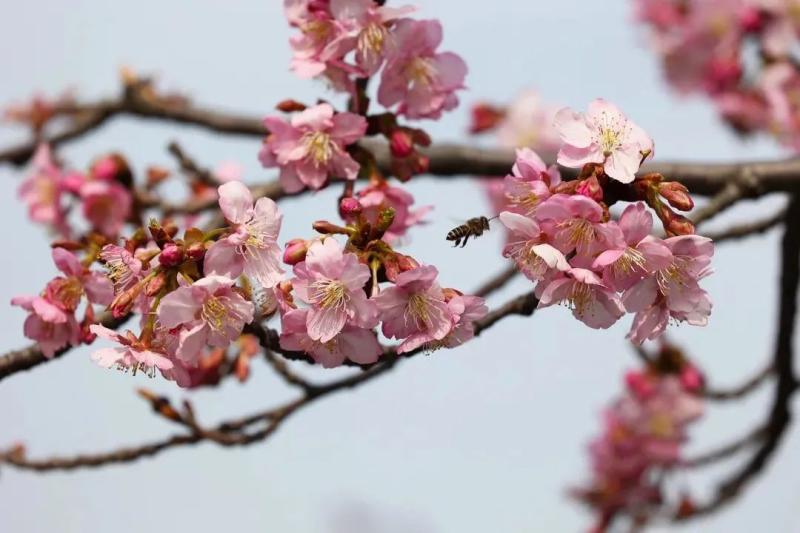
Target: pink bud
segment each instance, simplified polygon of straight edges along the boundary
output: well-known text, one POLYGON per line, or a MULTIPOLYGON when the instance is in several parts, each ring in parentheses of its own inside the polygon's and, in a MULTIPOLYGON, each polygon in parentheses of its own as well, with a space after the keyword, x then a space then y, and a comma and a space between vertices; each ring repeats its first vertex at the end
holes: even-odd
POLYGON ((115 160, 110 156, 101 159, 94 164, 92 168, 92 174, 96 179, 107 180, 113 179, 118 169, 115 160))
POLYGON ((673 208, 683 211, 689 211, 695 206, 687 188, 679 182, 663 182, 658 185, 659 194, 667 200, 673 208))
POLYGON ((356 198, 352 197, 346 197, 341 199, 339 207, 340 216, 345 219, 349 219, 357 216, 362 212, 362 207, 360 203, 356 198))
POLYGON ((599 182, 595 176, 593 176, 580 182, 575 190, 576 194, 582 195, 590 198, 596 201, 602 201, 603 197, 603 190, 599 182))
POLYGON ((403 129, 396 129, 391 133, 390 142, 390 148, 391 152, 394 157, 403 158, 410 156, 414 150, 414 146, 412 137, 409 132, 403 129))
POLYGON ((189 246, 186 252, 188 259, 197 262, 203 259, 206 251, 205 246, 201 242, 196 242, 189 246))
POLYGON ((696 392, 703 388, 704 382, 704 377, 697 368, 689 364, 683 368, 680 374, 680 379, 681 383, 686 390, 692 392, 696 392))
POLYGON ((294 265, 305 260, 306 254, 308 250, 309 243, 303 239, 292 239, 286 243, 283 259, 284 263, 290 265, 294 265))
POLYGON ((177 266, 182 263, 185 257, 184 250, 173 242, 165 246, 159 255, 159 263, 163 266, 168 268, 177 266))
POLYGON ((648 375, 642 372, 634 371, 630 371, 625 374, 625 382, 630 391, 636 395, 639 399, 644 399, 650 396, 654 391, 654 384, 648 375))

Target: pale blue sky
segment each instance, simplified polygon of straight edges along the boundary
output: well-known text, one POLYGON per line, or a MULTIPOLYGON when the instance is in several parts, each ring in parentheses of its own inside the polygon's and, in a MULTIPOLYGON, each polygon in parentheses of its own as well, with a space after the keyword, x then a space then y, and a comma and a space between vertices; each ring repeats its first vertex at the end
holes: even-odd
MULTIPOLYGON (((268 442, 245 449, 222 450, 210 445, 172 451, 130 466, 43 475, 3 469, 0 473, 0 530, 12 532, 135 532, 148 531, 342 533, 453 533, 581 531, 591 517, 564 496, 567 488, 588 475, 585 444, 599 429, 599 412, 619 389, 622 369, 636 363, 624 340, 628 320, 606 332, 590 331, 557 306, 528 319, 508 319, 465 348, 415 359, 365 388, 335 396, 295 416, 268 442), (350 516, 366 516, 359 531, 342 525, 350 516)), ((72 86, 84 97, 102 96, 117 90, 117 68, 123 64, 160 75, 165 86, 188 91, 197 101, 261 115, 284 97, 314 100, 322 86, 296 79, 288 71, 288 33, 278 0, 190 0, 118 2, 95 0, 3 0, 0 102, 16 101, 37 90, 53 93, 72 86)), ((777 157, 780 153, 769 140, 743 143, 725 130, 702 99, 677 99, 662 84, 655 57, 643 48, 644 37, 632 24, 627 0, 562 0, 558 2, 435 0, 422 4, 420 16, 442 18, 446 48, 462 54, 471 69, 463 102, 486 98, 505 101, 526 85, 538 87, 546 99, 580 108, 597 96, 616 102, 656 139, 658 159, 716 160, 777 157)), ((180 398, 185 395, 166 381, 137 379, 92 365, 84 348, 59 361, 0 383, 0 446, 22 440, 35 455, 97 450, 159 437, 174 428, 153 416, 132 391, 144 385, 180 398)), ((777 233, 720 249, 708 287, 716 304, 709 328, 680 327, 673 337, 690 348, 716 385, 732 384, 764 363, 771 349, 775 303, 777 233)), ((481 192, 467 182, 419 179, 410 186, 421 203, 436 203, 432 223, 414 231, 410 252, 440 266, 444 283, 467 290, 500 267, 498 233, 455 251, 442 240, 453 220, 485 211, 481 192)), ((218 137, 196 130, 120 118, 62 152, 78 168, 102 151, 123 150, 139 171, 151 163, 167 164, 164 146, 175 138, 209 167, 231 158, 244 164, 250 181, 272 177, 256 163, 257 140, 218 137)), ((709 532, 800 531, 798 431, 793 429, 767 474, 754 483, 738 505, 688 530, 709 532)), ((54 272, 41 228, 30 225, 14 193, 20 174, 3 166, 0 178, 8 187, 0 199, 0 238, 6 245, 0 300, 38 291, 54 272)), ((191 395, 201 420, 209 422, 274 403, 292 395, 260 363, 245 388, 233 383, 191 395)), ((694 432, 690 450, 698 451, 751 428, 764 415, 769 395, 766 389, 744 404, 713 409, 694 432)), ((283 237, 307 236, 309 219, 335 215, 333 190, 302 201, 286 201, 283 237)), ((23 346, 22 311, 0 304, 3 350, 23 346)), ((465 140, 466 105, 429 128, 436 140, 465 140)), ((732 463, 694 478, 677 478, 703 493, 732 463)), ((724 216, 726 221, 773 209, 779 202, 770 198, 724 216)), ((491 302, 495 303, 528 288, 520 279, 491 302)), ((2 129, 0 141, 10 142, 21 132, 2 129)))

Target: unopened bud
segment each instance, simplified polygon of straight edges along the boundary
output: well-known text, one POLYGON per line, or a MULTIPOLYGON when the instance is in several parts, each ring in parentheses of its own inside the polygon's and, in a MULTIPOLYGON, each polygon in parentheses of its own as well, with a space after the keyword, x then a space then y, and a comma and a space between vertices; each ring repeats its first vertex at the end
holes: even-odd
POLYGON ((637 371, 630 371, 625 374, 625 381, 628 389, 636 395, 640 399, 645 399, 652 395, 655 389, 653 381, 646 373, 637 371))
POLYGON ((94 179, 109 181, 113 179, 117 171, 117 165, 115 161, 111 156, 106 156, 94 163, 91 169, 91 173, 94 179))
POLYGON ((286 243, 283 259, 284 263, 290 265, 294 265, 305 260, 309 245, 309 242, 303 239, 292 239, 286 243))
POLYGON ((362 207, 360 203, 356 198, 352 197, 346 197, 341 199, 339 206, 339 211, 342 218, 347 220, 358 216, 362 211, 362 207))
POLYGON ((667 232, 673 235, 690 235, 695 233, 695 225, 688 219, 681 215, 672 213, 672 216, 665 226, 667 232))
POLYGON ((682 370, 680 374, 680 382, 687 391, 694 392, 700 391, 704 385, 704 378, 701 372, 697 368, 690 364, 687 364, 682 370))
POLYGON ((419 263, 412 257, 405 255, 397 253, 396 256, 398 266, 401 271, 407 271, 419 267, 419 263))
POLYGON ((663 182, 658 185, 659 194, 667 200, 672 207, 681 211, 690 211, 695 206, 688 190, 685 186, 678 182, 672 182, 663 182))
POLYGON ((603 190, 598 180, 595 176, 581 181, 577 186, 574 193, 588 197, 596 201, 602 201, 603 197, 603 190))
POLYGON ((494 106, 487 103, 480 103, 473 105, 471 111, 471 121, 469 131, 472 134, 478 134, 495 128, 505 115, 505 110, 499 107, 494 106))
POLYGON ((387 231, 394 221, 395 216, 395 212, 394 208, 390 207, 386 207, 379 212, 374 228, 381 235, 387 231))
POLYGON ((141 285, 137 284, 129 289, 117 295, 111 303, 110 307, 113 317, 117 319, 121 318, 127 315, 131 310, 135 299, 141 290, 141 285))
POLYGON ((184 261, 185 255, 183 248, 171 242, 164 247, 158 257, 160 264, 167 268, 178 266, 180 264, 184 261))
POLYGON ((165 272, 161 271, 153 278, 148 282, 145 288, 145 293, 148 297, 152 297, 156 295, 163 290, 166 285, 167 277, 165 272))
POLYGON ((763 28, 765 20, 765 16, 757 7, 749 6, 750 7, 745 7, 739 10, 738 16, 741 29, 745 32, 754 32, 752 33, 760 32, 763 28))
POLYGON ((392 154, 394 157, 405 158, 411 155, 414 151, 414 141, 409 131, 402 128, 398 128, 391 133, 389 146, 392 154))
POLYGON ((288 113, 291 112, 298 112, 306 110, 306 105, 293 99, 285 99, 280 102, 276 105, 276 109, 282 112, 288 113))
POLYGON ((316 221, 312 224, 312 228, 316 231, 323 234, 343 234, 348 235, 352 232, 348 228, 342 227, 329 222, 328 221, 320 220, 321 221, 316 221))
POLYGON ((201 261, 205 257, 206 248, 202 242, 195 242, 189 246, 186 250, 186 255, 189 260, 197 262, 201 261))

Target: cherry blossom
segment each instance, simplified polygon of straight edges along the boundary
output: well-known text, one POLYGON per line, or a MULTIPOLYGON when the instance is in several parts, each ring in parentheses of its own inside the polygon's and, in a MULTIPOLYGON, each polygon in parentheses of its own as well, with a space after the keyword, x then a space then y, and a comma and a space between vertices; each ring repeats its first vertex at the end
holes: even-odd
POLYGON ((601 279, 592 271, 580 268, 572 268, 566 272, 555 275, 552 279, 541 282, 536 288, 536 292, 539 299, 539 307, 543 308, 558 303, 564 303, 571 309, 574 316, 591 328, 600 329, 607 329, 625 314, 625 309, 616 293, 602 283, 601 279))

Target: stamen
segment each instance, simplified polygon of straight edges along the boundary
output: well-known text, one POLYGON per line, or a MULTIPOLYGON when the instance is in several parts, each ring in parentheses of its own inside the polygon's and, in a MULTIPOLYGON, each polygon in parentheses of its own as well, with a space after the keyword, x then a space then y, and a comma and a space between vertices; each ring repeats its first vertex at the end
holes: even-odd
POLYGON ((329 134, 317 131, 306 133, 303 138, 303 142, 308 152, 308 157, 318 166, 326 165, 333 155, 333 148, 329 134))
POLYGON ((428 299, 423 293, 415 293, 410 296, 404 312, 404 317, 407 323, 410 318, 418 329, 428 326, 431 322, 430 304, 428 299))
POLYGON ((312 291, 311 298, 313 302, 324 308, 338 308, 345 307, 349 299, 345 286, 340 280, 334 280, 327 279, 317 281, 312 284, 312 291))
POLYGON ((212 329, 219 331, 223 329, 228 317, 228 309, 220 299, 212 296, 205 301, 202 307, 201 316, 204 321, 211 326, 212 329))

